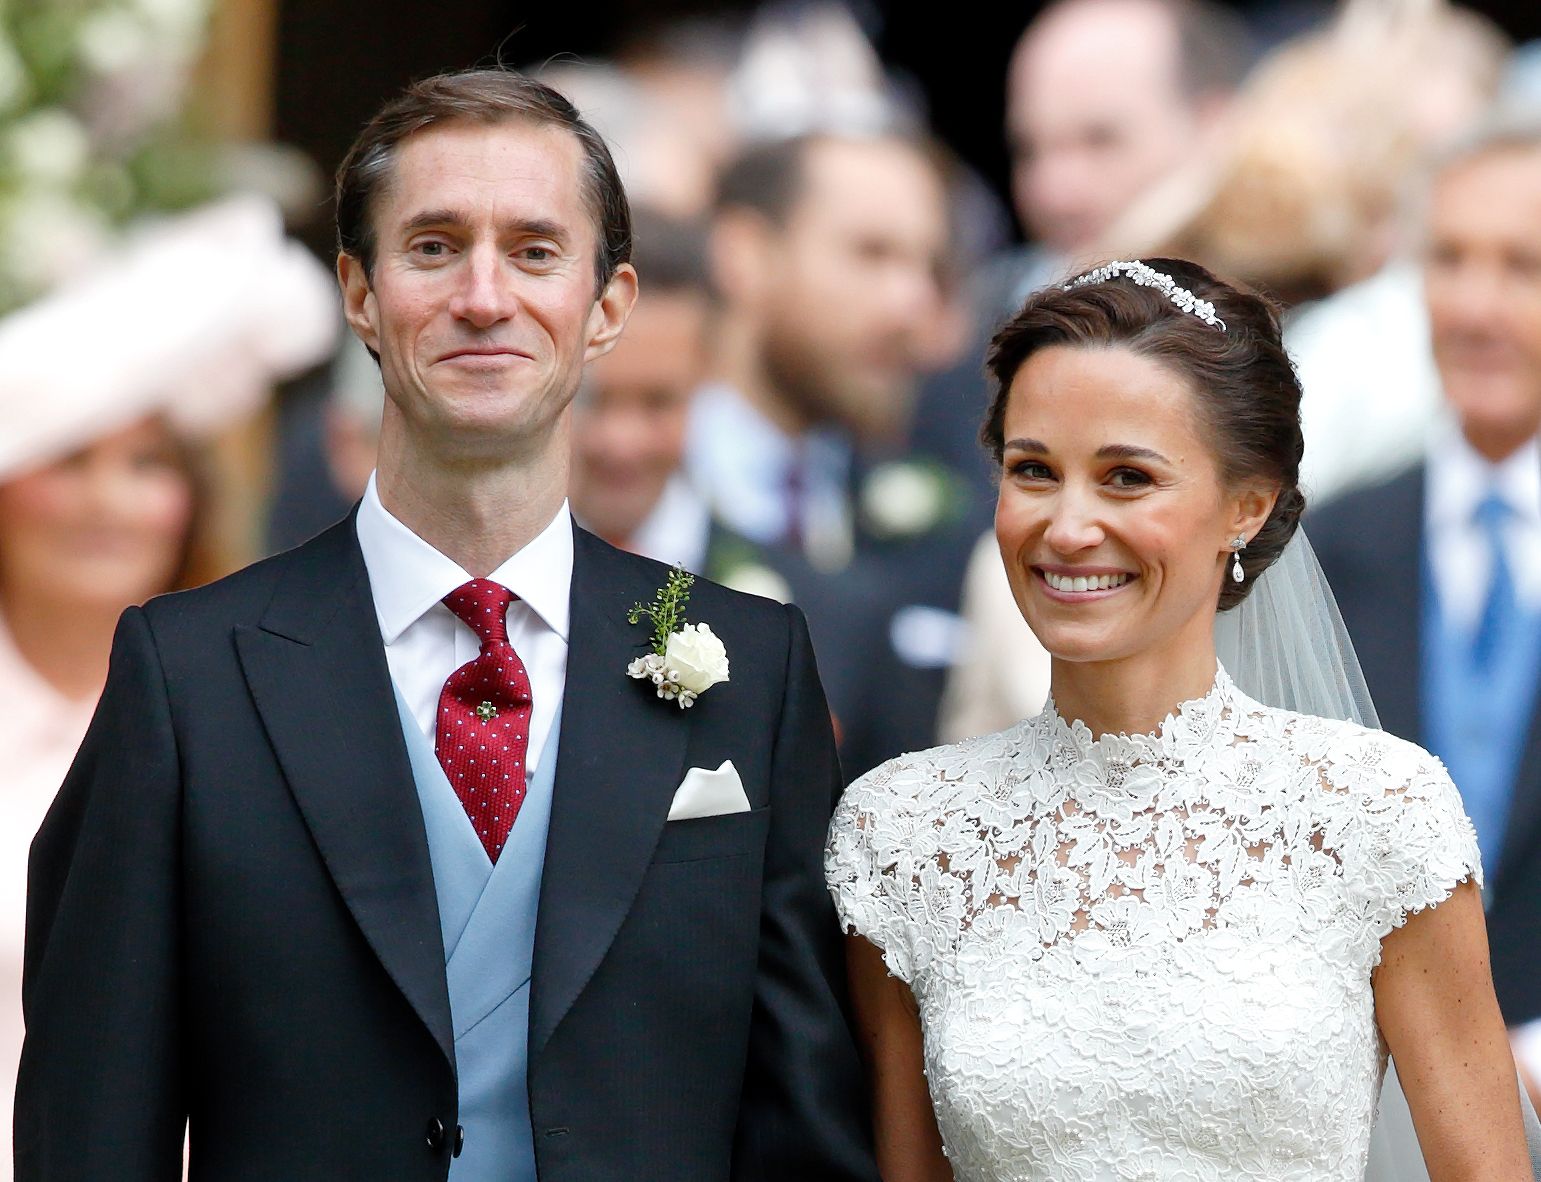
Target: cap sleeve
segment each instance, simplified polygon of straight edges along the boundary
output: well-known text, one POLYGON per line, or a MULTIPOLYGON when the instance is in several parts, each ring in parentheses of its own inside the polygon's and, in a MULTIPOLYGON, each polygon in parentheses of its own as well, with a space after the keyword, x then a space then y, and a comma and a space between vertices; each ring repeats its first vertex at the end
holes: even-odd
POLYGON ((1482 881, 1481 862, 1475 832, 1449 774, 1437 758, 1414 745, 1377 732, 1365 732, 1360 749, 1335 767, 1335 777, 1345 792, 1349 810, 1341 848, 1351 888, 1377 940, 1403 924, 1410 915, 1443 902, 1464 880, 1482 881))
POLYGON ((825 856, 826 881, 844 931, 864 937, 881 951, 890 973, 910 985, 916 968, 914 931, 907 906, 914 854, 912 842, 905 842, 904 835, 916 832, 905 799, 892 789, 894 776, 901 773, 901 765, 894 760, 857 779, 845 792, 831 820, 825 856))

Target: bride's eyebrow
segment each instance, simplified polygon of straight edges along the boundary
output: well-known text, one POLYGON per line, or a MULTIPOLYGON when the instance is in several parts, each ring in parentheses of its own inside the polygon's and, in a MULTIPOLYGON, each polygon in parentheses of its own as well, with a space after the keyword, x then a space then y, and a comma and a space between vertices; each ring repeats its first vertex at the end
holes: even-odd
POLYGON ((1163 454, 1152 449, 1136 445, 1118 444, 1112 444, 1101 447, 1096 454, 1101 459, 1145 460, 1166 464, 1172 463, 1163 454))
MULTIPOLYGON (((1097 459, 1110 460, 1140 460, 1165 464, 1171 464, 1170 460, 1160 452, 1143 446, 1127 444, 1110 444, 1102 446, 1096 453, 1097 459)), ((1007 440, 1002 450, 1041 455, 1049 454, 1051 450, 1047 444, 1039 440, 1025 437, 1007 440)))

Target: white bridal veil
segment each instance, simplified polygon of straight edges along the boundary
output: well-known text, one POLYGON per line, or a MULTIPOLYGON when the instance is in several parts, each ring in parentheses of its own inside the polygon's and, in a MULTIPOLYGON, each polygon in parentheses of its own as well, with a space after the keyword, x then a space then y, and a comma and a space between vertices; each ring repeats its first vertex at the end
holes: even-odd
MULTIPOLYGON (((1298 531, 1278 559, 1259 578, 1244 602, 1216 616, 1215 637, 1217 657, 1241 690, 1265 705, 1377 727, 1378 719, 1351 642, 1329 587, 1303 531, 1298 531)), ((1366 1182, 1429 1182, 1408 1108, 1393 1068, 1389 1066, 1372 1140, 1366 1182)), ((1541 1162, 1541 1125, 1520 1088, 1534 1173, 1541 1162)))

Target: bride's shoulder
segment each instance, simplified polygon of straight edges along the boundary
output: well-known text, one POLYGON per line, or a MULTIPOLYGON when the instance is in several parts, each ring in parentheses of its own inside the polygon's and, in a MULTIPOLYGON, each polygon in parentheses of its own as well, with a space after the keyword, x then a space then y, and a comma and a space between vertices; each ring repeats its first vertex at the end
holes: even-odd
POLYGON ((1036 720, 1028 719, 1004 730, 899 755, 882 763, 851 782, 842 801, 846 807, 911 811, 921 808, 936 808, 961 797, 976 796, 981 790, 989 788, 1019 762, 1024 747, 1030 747, 1036 720))
POLYGON ((1389 790, 1406 787, 1411 780, 1447 774, 1438 758, 1418 745, 1378 729, 1352 722, 1251 704, 1247 719, 1239 730, 1254 740, 1270 741, 1285 749, 1303 765, 1317 769, 1325 785, 1343 789, 1376 787, 1389 790))

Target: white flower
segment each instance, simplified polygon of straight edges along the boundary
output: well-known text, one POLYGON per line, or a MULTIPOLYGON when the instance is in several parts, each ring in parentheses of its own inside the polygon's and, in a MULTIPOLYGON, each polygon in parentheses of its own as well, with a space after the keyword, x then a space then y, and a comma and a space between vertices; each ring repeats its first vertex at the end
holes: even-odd
POLYGON ((669 636, 664 655, 664 661, 671 677, 680 687, 694 695, 698 695, 715 685, 729 680, 729 664, 724 646, 705 623, 689 625, 669 636))
POLYGON ((67 187, 76 181, 89 163, 91 146, 87 132, 76 117, 61 108, 51 106, 29 114, 13 123, 5 142, 5 151, 14 170, 34 184, 67 187))

